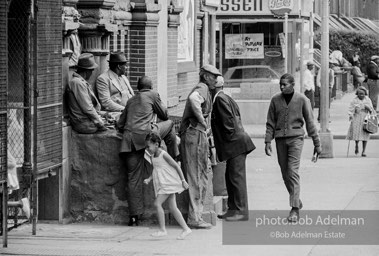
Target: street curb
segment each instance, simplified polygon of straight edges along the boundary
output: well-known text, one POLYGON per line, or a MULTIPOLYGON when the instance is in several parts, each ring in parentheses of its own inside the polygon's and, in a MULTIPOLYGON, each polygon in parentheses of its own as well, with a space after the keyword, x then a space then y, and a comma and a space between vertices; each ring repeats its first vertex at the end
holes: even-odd
MULTIPOLYGON (((263 138, 266 136, 263 134, 259 134, 249 133, 249 136, 252 138, 263 138)), ((334 136, 333 134, 333 139, 341 139, 346 140, 346 135, 339 134, 335 134, 334 136)), ((370 136, 370 140, 379 140, 379 134, 375 134, 370 136)), ((308 138, 307 135, 306 138, 308 138)))

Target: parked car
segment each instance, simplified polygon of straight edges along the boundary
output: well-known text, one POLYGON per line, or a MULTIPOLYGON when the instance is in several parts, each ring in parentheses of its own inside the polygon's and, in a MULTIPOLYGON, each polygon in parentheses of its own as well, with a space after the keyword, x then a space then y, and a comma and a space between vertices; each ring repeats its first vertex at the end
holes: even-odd
POLYGON ((280 77, 278 73, 269 66, 261 65, 249 65, 245 66, 239 66, 228 68, 224 76, 224 81, 225 79, 224 86, 226 88, 239 88, 241 83, 263 83, 274 84, 278 85, 280 77))

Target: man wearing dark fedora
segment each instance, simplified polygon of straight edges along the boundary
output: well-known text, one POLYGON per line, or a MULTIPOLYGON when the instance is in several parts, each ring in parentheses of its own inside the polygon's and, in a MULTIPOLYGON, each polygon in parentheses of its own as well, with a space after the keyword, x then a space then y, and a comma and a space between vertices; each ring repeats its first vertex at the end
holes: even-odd
POLYGON ((94 59, 93 54, 88 53, 84 53, 80 55, 77 66, 77 71, 73 73, 72 79, 67 87, 68 106, 68 110, 72 128, 79 133, 83 133, 88 134, 97 132, 107 130, 101 117, 102 112, 100 110, 100 105, 88 81, 92 74, 94 69, 98 67, 94 59))
POLYGON ((99 100, 102 106, 102 110, 110 112, 122 112, 125 107, 127 102, 134 94, 133 90, 125 74, 127 69, 127 60, 124 54, 119 52, 110 54, 109 63, 109 70, 103 73, 97 78, 96 83, 96 88, 99 100))

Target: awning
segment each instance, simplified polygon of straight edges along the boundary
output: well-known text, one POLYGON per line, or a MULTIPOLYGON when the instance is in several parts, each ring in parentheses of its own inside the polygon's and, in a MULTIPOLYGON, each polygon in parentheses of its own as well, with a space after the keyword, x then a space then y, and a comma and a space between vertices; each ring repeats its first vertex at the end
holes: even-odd
MULTIPOLYGON (((335 14, 331 14, 329 17, 329 24, 330 28, 335 29, 340 29, 355 30, 379 34, 379 28, 375 23, 370 20, 364 18, 356 17, 348 17, 343 15, 339 17, 335 14)), ((318 14, 314 14, 314 23, 316 28, 321 26, 321 18, 318 14)))

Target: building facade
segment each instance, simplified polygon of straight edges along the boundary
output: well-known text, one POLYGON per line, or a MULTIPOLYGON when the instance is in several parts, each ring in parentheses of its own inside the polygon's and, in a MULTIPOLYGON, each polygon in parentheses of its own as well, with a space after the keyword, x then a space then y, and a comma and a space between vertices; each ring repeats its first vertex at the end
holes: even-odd
MULTIPOLYGON (((70 221, 73 217, 71 213, 72 201, 81 196, 72 192, 72 180, 76 173, 72 149, 76 147, 67 117, 64 93, 80 54, 86 52, 93 53, 98 66, 90 80, 93 85, 97 76, 108 68, 108 60, 110 52, 120 51, 125 53, 129 61, 128 79, 135 90, 138 78, 144 75, 151 76, 155 88, 168 107, 171 116, 181 116, 188 93, 198 81, 198 71, 201 66, 212 61, 210 51, 212 44, 209 39, 214 13, 218 5, 218 1, 188 0, 41 0, 32 1, 12 0, 0 0, 0 19, 0 67, 1 71, 0 88, 1 95, 0 100, 1 182, 6 183, 6 167, 7 149, 10 149, 17 160, 21 176, 26 181, 25 186, 32 194, 32 206, 35 210, 34 219, 57 219, 63 222, 70 221)), ((113 199, 124 205, 124 194, 113 199)), ((111 187, 110 199, 115 188, 111 187)), ((114 152, 118 151, 116 145, 114 152)))

